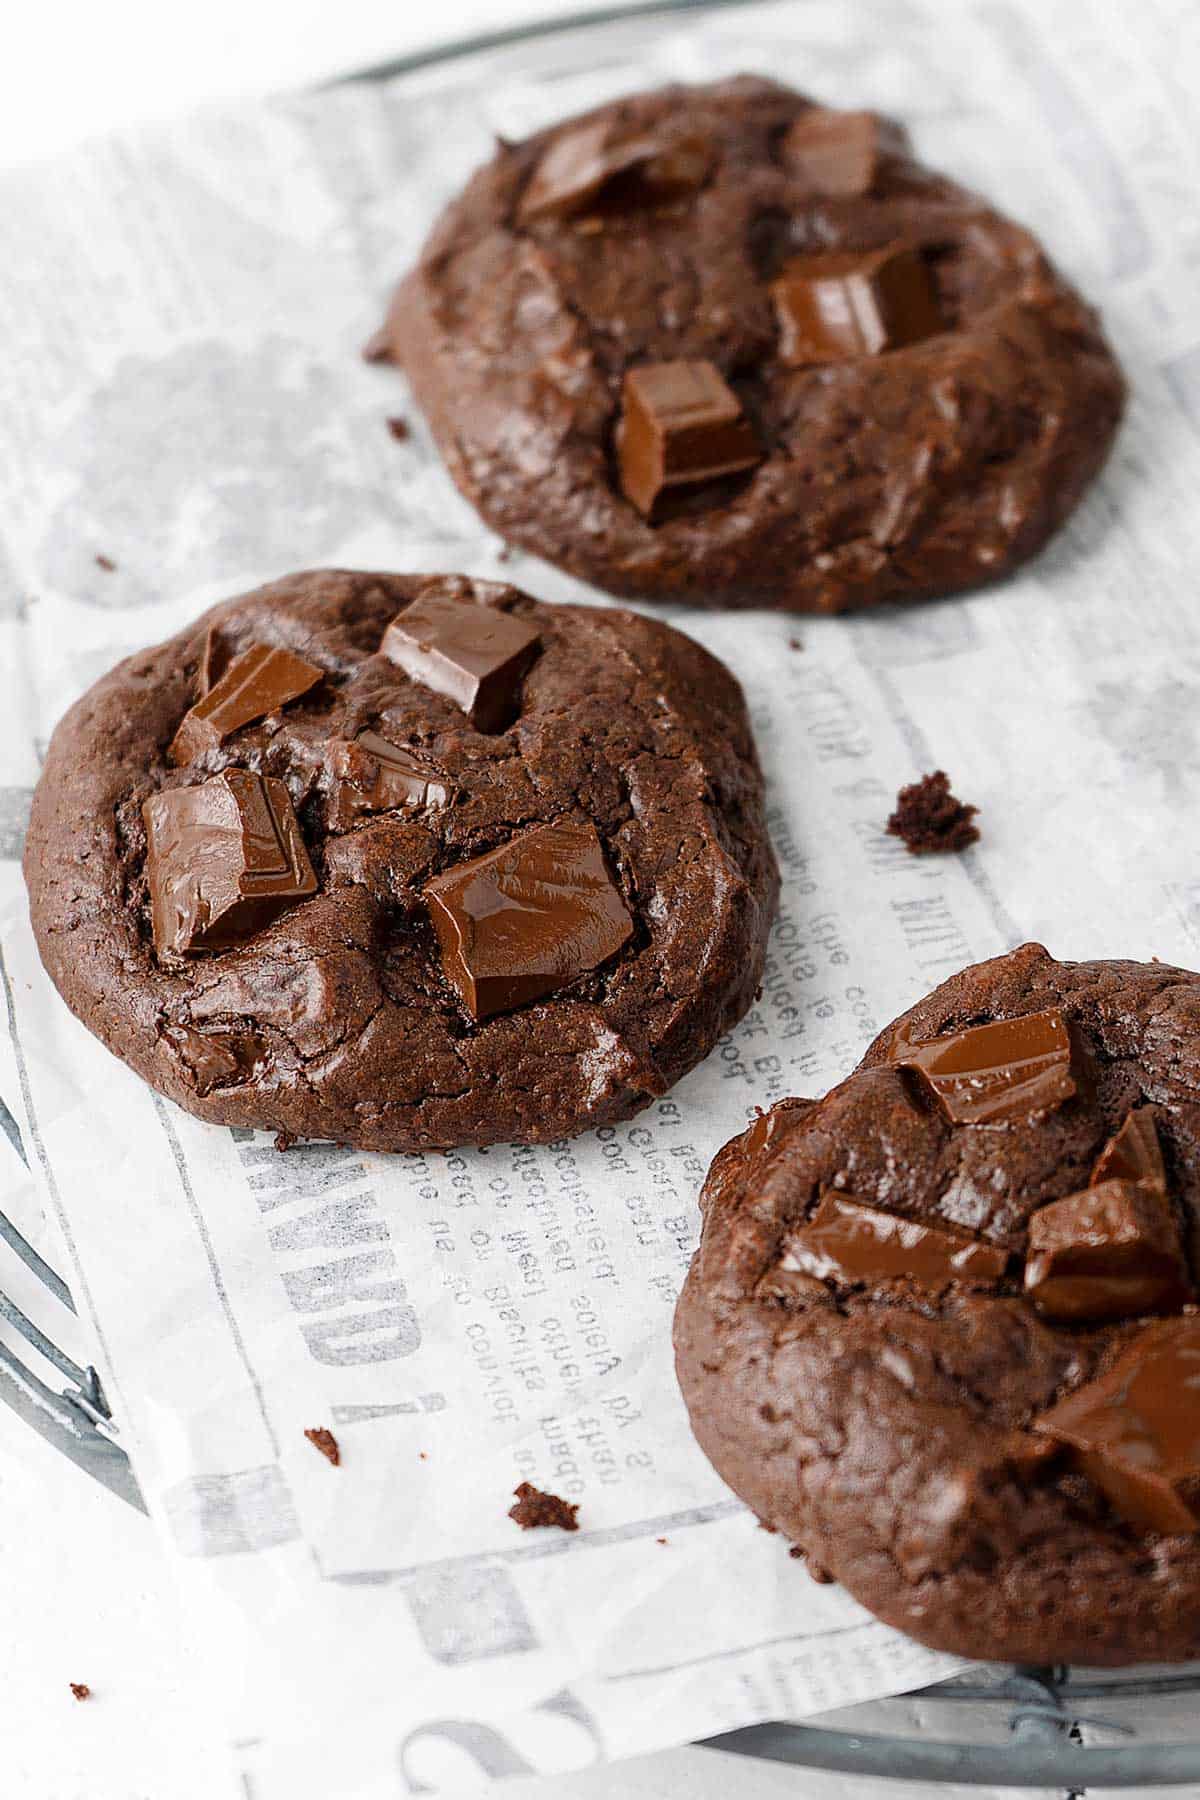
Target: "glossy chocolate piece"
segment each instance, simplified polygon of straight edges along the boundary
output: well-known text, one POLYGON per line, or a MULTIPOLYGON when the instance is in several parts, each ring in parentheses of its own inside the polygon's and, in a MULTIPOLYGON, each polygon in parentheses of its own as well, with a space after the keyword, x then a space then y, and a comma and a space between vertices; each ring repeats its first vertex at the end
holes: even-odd
POLYGON ((1071 1067, 1071 1044, 1066 1022, 1057 1008, 954 1032, 934 1040, 913 1044, 898 1039, 891 1048, 890 1061, 916 1070, 935 1095, 947 1117, 956 1124, 1000 1124, 1026 1118, 1059 1106, 1077 1091, 1071 1067))
MULTIPOLYGON (((233 660, 186 714, 169 749, 168 760, 180 766, 194 761, 206 752, 217 748, 238 730, 277 711, 313 688, 322 678, 324 671, 285 649, 256 644, 233 660)), ((211 677, 220 653, 219 643, 210 632, 201 666, 201 685, 211 677)))
POLYGON ((286 786, 280 781, 233 768, 197 786, 160 792, 146 801, 143 811, 148 841, 147 866, 155 946, 160 956, 181 956, 236 946, 255 934, 295 902, 317 892, 317 883, 286 786))
POLYGON ((557 138, 542 157, 528 183, 518 209, 518 222, 525 224, 541 219, 567 219, 605 203, 628 208, 669 203, 697 190, 711 171, 715 155, 710 140, 698 133, 677 134, 665 140, 651 134, 621 135, 608 119, 584 125, 557 138))
POLYGON ((1131 1111, 1116 1134, 1111 1138, 1096 1161, 1091 1177, 1092 1186, 1113 1179, 1143 1183, 1166 1192, 1166 1175, 1157 1128, 1152 1112, 1145 1108, 1131 1111))
POLYGON ((433 878, 424 890, 439 942, 446 976, 476 1021, 520 1007, 553 992, 612 957, 632 935, 633 924, 624 902, 609 874, 595 827, 566 820, 532 827, 495 850, 433 878))
POLYGON ((1030 1220, 1024 1289, 1041 1313, 1066 1322, 1101 1321, 1176 1310, 1193 1298, 1173 1209, 1164 1189, 1123 1179, 1111 1179, 1041 1208, 1030 1220))
POLYGON ((621 490, 643 515, 650 517, 662 493, 753 468, 761 461, 763 452, 737 398, 713 363, 703 359, 638 365, 626 372, 623 387, 623 410, 617 436, 621 490))
POLYGON ((831 1189, 824 1194, 810 1222, 785 1238, 781 1269, 848 1284, 873 1283, 904 1278, 924 1287, 938 1289, 954 1281, 990 1284, 1001 1279, 1009 1257, 1003 1248, 869 1206, 831 1189))
POLYGON ((538 654, 540 633, 521 617, 434 589, 419 597, 386 628, 381 651, 414 680, 455 702, 482 734, 497 734, 505 730, 520 712, 522 679, 538 654))
POLYGON ((923 340, 947 329, 928 268, 920 253, 900 243, 872 251, 833 251, 791 260, 771 286, 779 327, 779 357, 788 366, 818 365, 877 355, 923 340))
POLYGON ((819 194, 835 197, 856 197, 869 193, 875 186, 882 158, 907 156, 909 149, 906 133, 891 121, 867 111, 841 111, 816 107, 799 115, 781 140, 779 156, 788 172, 819 194))
POLYGON ((1034 1429, 1070 1446, 1073 1463, 1104 1492, 1119 1515, 1141 1531, 1193 1534, 1200 1526, 1200 1317, 1159 1322, 1142 1333, 1107 1373, 1088 1383, 1034 1421, 1034 1429))
POLYGON ((352 740, 334 738, 327 749, 326 763, 334 782, 327 813, 331 830, 346 830, 363 815, 395 810, 418 811, 443 808, 451 804, 452 792, 447 776, 406 748, 394 744, 374 730, 365 730, 352 740))

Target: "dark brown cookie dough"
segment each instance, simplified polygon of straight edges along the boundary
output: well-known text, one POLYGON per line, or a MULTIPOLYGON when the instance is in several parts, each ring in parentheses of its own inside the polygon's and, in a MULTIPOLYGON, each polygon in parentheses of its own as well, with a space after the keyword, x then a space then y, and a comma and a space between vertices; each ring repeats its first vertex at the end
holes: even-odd
POLYGON ((676 1311, 677 1367, 696 1436, 720 1473, 759 1516, 797 1542, 876 1614, 931 1646, 986 1659, 1109 1665, 1200 1656, 1200 1321, 1192 1289, 1200 1232, 1200 975, 1158 965, 1059 962, 1030 944, 952 978, 880 1036, 857 1071, 819 1102, 785 1101, 718 1153, 705 1186, 703 1238, 676 1311), (952 1042, 954 1034, 1013 1019, 1019 1028, 952 1042))
POLYGON ((324 572, 296 575, 219 606, 174 640, 126 660, 79 701, 56 730, 33 806, 25 864, 34 927, 46 967, 72 1010, 158 1090, 205 1119, 384 1150, 551 1139, 632 1115, 702 1058, 745 1010, 759 981, 778 880, 763 817, 761 778, 739 686, 726 667, 681 633, 623 610, 542 605, 509 587, 459 578, 324 572), (411 606, 423 628, 393 627, 411 606))
POLYGON ((400 285, 372 353, 403 365, 457 485, 501 535, 618 595, 822 612, 957 591, 1001 575, 1033 554, 1069 513, 1105 459, 1123 406, 1124 382, 1092 311, 1051 265, 1034 238, 964 189, 917 163, 902 129, 871 114, 834 113, 773 82, 745 76, 708 86, 641 93, 497 151, 438 221, 417 266, 400 285))

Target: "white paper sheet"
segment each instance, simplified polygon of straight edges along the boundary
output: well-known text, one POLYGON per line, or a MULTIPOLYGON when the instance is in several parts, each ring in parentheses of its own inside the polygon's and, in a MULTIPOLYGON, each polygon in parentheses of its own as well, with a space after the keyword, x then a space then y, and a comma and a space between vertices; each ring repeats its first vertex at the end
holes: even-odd
POLYGON ((766 1718, 803 1715, 933 1679, 953 1666, 874 1623, 838 1589, 818 1587, 727 1493, 691 1442, 670 1367, 670 1308, 697 1236, 696 1192, 710 1156, 759 1103, 824 1088, 850 1068, 879 1025, 962 963, 1038 936, 1058 955, 1197 958, 1200 891, 1189 827, 1197 748, 1196 509, 1200 422, 1195 48, 1183 5, 1037 7, 1033 0, 760 6, 606 31, 583 56, 569 37, 392 81, 249 106, 110 142, 0 185, 0 888, 12 1041, 0 1060, 0 1092, 23 1118, 48 1213, 219 1694, 218 1714, 253 1800, 462 1791, 484 1776, 575 1768, 766 1718), (499 574, 545 597, 601 599, 528 557, 507 560, 447 480, 419 418, 402 444, 383 425, 407 404, 399 377, 360 365, 357 353, 439 206, 490 145, 631 85, 766 70, 835 103, 876 105, 909 120, 919 149, 1039 229, 1062 264, 1101 304, 1134 386, 1130 416, 1104 480, 1047 554, 1015 581, 964 601, 840 620, 668 613, 732 665, 746 686, 768 778, 785 890, 761 1003, 705 1064, 632 1124, 553 1148, 384 1159, 319 1146, 293 1150, 201 1125, 156 1099, 75 1024, 39 970, 14 859, 44 740, 65 706, 120 655, 175 630, 209 602, 294 568, 327 564, 499 574), (960 858, 913 860, 882 829, 898 784, 939 765, 982 811, 983 842, 960 858), (520 1534, 505 1516, 511 1487, 526 1476, 580 1502, 581 1532, 520 1534), (334 1428, 345 1458, 334 1472, 301 1435, 317 1423, 334 1428))

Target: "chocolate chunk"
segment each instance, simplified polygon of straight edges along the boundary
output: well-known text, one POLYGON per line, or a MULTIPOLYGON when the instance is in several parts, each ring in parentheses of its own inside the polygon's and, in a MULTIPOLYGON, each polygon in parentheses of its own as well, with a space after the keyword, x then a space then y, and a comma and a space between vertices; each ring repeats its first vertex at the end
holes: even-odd
POLYGON ((568 219, 601 202, 629 208, 670 203, 698 189, 712 169, 715 154, 709 140, 697 131, 662 139, 650 133, 623 137, 614 133, 613 120, 601 120, 559 136, 541 158, 525 190, 517 213, 520 224, 544 218, 568 219))
POLYGON ((1041 1208, 1030 1221, 1024 1288, 1040 1312, 1052 1318, 1068 1321, 1100 1321, 1178 1309, 1193 1298, 1174 1213, 1164 1189, 1114 1177, 1041 1208))
POLYGON ((516 1503, 508 1512, 508 1517, 514 1520, 522 1529, 557 1527, 569 1532, 578 1530, 577 1516, 579 1504, 567 1502, 555 1495, 538 1489, 529 1482, 522 1482, 514 1491, 516 1503))
POLYGON ((1029 1117, 1056 1107, 1076 1093, 1076 1083, 1071 1070, 1071 1041, 1065 1021, 1059 1009, 1051 1008, 1037 1013, 950 1033, 938 1039, 912 1044, 896 1039, 889 1058, 895 1064, 916 1069, 954 1124, 996 1124, 1029 1117))
POLYGON ((347 830, 360 816, 384 811, 442 809, 451 803, 451 788, 446 776, 411 750, 395 745, 374 730, 365 730, 352 740, 338 738, 331 741, 326 754, 327 767, 336 784, 329 800, 329 826, 335 831, 347 830))
POLYGON ((627 941, 634 929, 627 908, 606 867, 600 841, 594 827, 566 820, 532 827, 495 850, 432 879, 424 889, 440 945, 445 974, 474 1018, 479 1021, 539 999, 606 961, 627 941))
POLYGON ((340 1466, 340 1447, 334 1434, 325 1427, 305 1428, 304 1436, 334 1467, 340 1466))
POLYGON ((160 792, 146 801, 143 811, 148 840, 147 874, 150 888, 155 945, 160 955, 181 955, 236 946, 268 924, 293 903, 317 892, 317 884, 288 792, 283 782, 233 768, 197 786, 160 792))
POLYGON ((402 668, 412 679, 457 703, 480 733, 497 734, 507 729, 519 712, 522 680, 538 653, 541 634, 521 617, 434 589, 419 597, 387 627, 381 646, 382 653, 402 668))
POLYGON ((643 364, 626 371, 623 387, 623 412, 616 436, 622 492, 648 518, 665 490, 692 485, 752 468, 762 460, 762 450, 737 398, 713 363, 701 360, 643 364))
POLYGON ((854 197, 869 193, 875 185, 883 157, 908 155, 909 147, 906 132, 893 122, 867 111, 842 111, 815 107, 799 115, 782 138, 779 154, 786 169, 817 193, 837 197, 854 197))
POLYGON ((786 1236, 780 1269, 845 1283, 873 1283, 893 1279, 908 1279, 924 1287, 940 1288, 953 1281, 993 1283, 1003 1275, 1009 1256, 1003 1248, 877 1209, 831 1189, 824 1194, 814 1216, 803 1228, 786 1236))
POLYGON ((900 789, 897 798, 897 805, 887 822, 887 833, 900 837, 911 854, 958 852, 979 839, 980 833, 973 821, 979 810, 974 806, 960 802, 950 790, 949 778, 943 770, 937 770, 900 789))
POLYGON ((173 1051, 189 1085, 198 1095, 204 1096, 220 1088, 244 1084, 252 1080, 264 1063, 264 1050, 261 1040, 251 1032, 205 1032, 180 1024, 168 1024, 161 1027, 160 1036, 173 1051))
MULTIPOLYGON (((278 710, 310 690, 322 679, 324 671, 284 649, 256 644, 230 663, 221 675, 186 714, 169 749, 167 758, 176 765, 188 764, 218 746, 239 729, 278 710)), ((201 671, 202 682, 212 671, 206 648, 201 671)))
POLYGON ((1146 1108, 1130 1111, 1119 1130, 1108 1142, 1098 1158, 1091 1174, 1091 1185, 1095 1186, 1111 1179, 1142 1183, 1166 1191, 1166 1176, 1158 1134, 1153 1115, 1146 1108))
POLYGON ((871 251, 831 251, 791 260, 771 287, 780 329, 779 356, 789 366, 816 365, 875 355, 926 339, 947 329, 929 271, 920 253, 900 243, 871 251))
POLYGON ((1139 1529, 1163 1533, 1195 1533, 1200 1526, 1200 1317, 1159 1322, 1142 1333, 1108 1372, 1086 1384, 1033 1422, 1034 1429, 1070 1446, 1074 1464, 1103 1491, 1118 1514, 1139 1529))

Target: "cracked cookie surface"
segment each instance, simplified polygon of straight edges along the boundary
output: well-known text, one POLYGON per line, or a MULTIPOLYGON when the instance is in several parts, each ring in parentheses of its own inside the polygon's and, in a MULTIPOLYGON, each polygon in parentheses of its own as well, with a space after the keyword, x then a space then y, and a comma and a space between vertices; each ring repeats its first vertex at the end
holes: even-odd
POLYGON ((834 113, 768 80, 747 77, 632 96, 497 151, 441 216, 416 266, 401 284, 372 353, 403 366, 455 482, 499 534, 618 595, 823 612, 961 590, 1003 574, 1033 554, 1069 513, 1105 459, 1123 406, 1124 381, 1092 311, 1053 267, 1034 238, 959 185, 919 165, 901 128, 871 115, 834 113), (631 374, 711 402, 710 479, 685 479, 661 493, 666 510, 648 511, 657 478, 622 466, 631 374), (851 135, 830 159, 829 135, 851 135))
POLYGON ((677 1308, 675 1339, 678 1374, 698 1441, 733 1490, 883 1619, 938 1649, 1004 1661, 1103 1664, 1192 1659, 1200 1654, 1200 1324, 1192 1287, 1200 1248, 1200 975, 1168 967, 1119 962, 1059 963, 1036 944, 956 975, 881 1035, 856 1072, 819 1102, 784 1101, 716 1156, 705 1187, 703 1236, 677 1308), (1018 1086, 984 1119, 979 1098, 999 1091, 978 1073, 943 1099, 920 1071, 920 1046, 1000 1020, 1032 1020, 1018 1086), (1132 1300, 1111 1279, 1123 1247, 1102 1209, 1125 1179, 1171 1241, 1165 1266, 1139 1253, 1132 1300), (1108 1259, 1104 1277, 1077 1262, 1052 1298, 1045 1265, 1086 1198, 1093 1237, 1075 1232, 1074 1252, 1108 1259), (850 1266, 855 1256, 878 1262, 881 1223, 888 1257, 875 1280, 850 1266), (1070 1036, 1065 1061, 1043 1022, 1057 1016, 1070 1036), (1181 1347, 1182 1361, 1164 1378, 1163 1344, 1181 1347), (1138 1392, 1138 1359, 1160 1392, 1138 1392), (933 1228, 913 1253, 914 1228, 933 1228))
MULTIPOLYGON (((171 641, 128 659, 83 696, 56 729, 33 806, 25 863, 34 928, 46 968, 76 1015, 151 1085, 203 1119, 385 1150, 552 1139, 629 1116, 680 1078, 746 1010, 758 981, 779 881, 763 818, 762 783, 739 685, 724 665, 678 631, 619 609, 543 605, 503 585, 456 578, 325 571, 295 575, 217 607, 171 641), (590 963, 572 964, 559 943, 534 1000, 477 1020, 446 971, 426 889, 446 873, 513 842, 525 860, 546 835, 584 850, 586 887, 576 895, 560 858, 548 905, 568 889, 567 929, 596 939, 590 963), (459 699, 414 677, 381 649, 388 627, 415 602, 432 598, 498 618, 492 637, 537 638, 535 660, 515 664, 515 716, 499 730, 480 731, 459 699), (294 872, 225 911, 237 942, 214 934, 212 896, 184 883, 181 906, 151 906, 146 818, 160 825, 159 859, 174 871, 217 814, 225 846, 265 797, 286 822, 294 872), (256 704, 238 670, 261 663, 264 645, 315 667, 321 679, 268 715, 226 729, 256 704), (223 702, 221 733, 210 728, 192 761, 181 723, 207 692, 223 702), (311 867, 294 880, 296 829, 311 867), (173 797, 204 787, 203 806, 173 797)), ((547 885, 536 859, 515 904, 543 905, 547 885)), ((428 677, 444 685, 466 679, 444 656, 428 677)))

